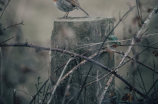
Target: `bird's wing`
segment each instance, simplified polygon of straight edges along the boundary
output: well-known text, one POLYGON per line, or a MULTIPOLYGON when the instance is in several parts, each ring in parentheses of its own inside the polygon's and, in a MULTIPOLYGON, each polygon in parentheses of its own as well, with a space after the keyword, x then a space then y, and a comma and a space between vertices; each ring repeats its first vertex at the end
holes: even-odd
POLYGON ((65 0, 74 6, 79 8, 80 6, 78 1, 76 0, 65 0))
POLYGON ((87 16, 89 16, 87 12, 81 8, 79 2, 76 0, 65 0, 68 2, 73 5, 73 6, 78 8, 87 14, 87 16))

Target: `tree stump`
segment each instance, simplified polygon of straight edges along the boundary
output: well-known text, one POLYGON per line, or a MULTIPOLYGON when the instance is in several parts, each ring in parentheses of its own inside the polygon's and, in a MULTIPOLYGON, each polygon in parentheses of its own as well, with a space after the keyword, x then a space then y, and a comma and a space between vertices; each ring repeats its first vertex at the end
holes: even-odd
MULTIPOLYGON (((101 44, 97 45, 97 44, 93 45, 92 43, 99 43, 103 41, 104 39, 112 29, 114 25, 114 19, 110 18, 92 17, 70 17, 63 19, 63 18, 55 20, 54 23, 54 28, 52 32, 51 41, 51 47, 54 48, 59 48, 64 50, 68 50, 82 55, 88 57, 92 55, 97 52, 101 44)), ((86 62, 73 71, 73 72, 60 83, 56 90, 52 100, 52 104, 74 104, 75 101, 78 93, 84 81, 88 71, 89 70, 92 63, 90 62, 86 62)), ((86 84, 91 83, 88 86, 84 87, 79 98, 77 102, 77 104, 98 104, 98 103, 103 91, 105 90, 106 84, 110 76, 105 77, 100 80, 93 83, 90 82, 92 82, 102 77, 106 74, 108 73, 108 72, 101 68, 94 64, 92 70, 89 75, 86 84)), ((72 56, 64 54, 65 53, 52 52, 51 55, 51 81, 52 85, 55 85, 59 77, 62 72, 64 67, 67 63, 67 62, 72 56)), ((100 54, 96 61, 98 61, 104 65, 110 68, 114 67, 114 60, 110 55, 109 53, 105 52, 101 54, 100 54)), ((64 73, 64 75, 81 62, 83 59, 74 57, 68 64, 64 73)), ((109 97, 110 93, 114 93, 114 83, 113 85, 114 80, 113 78, 113 81, 110 86, 106 94, 105 95, 103 100, 109 99, 109 97)), ((110 34, 113 35, 114 33, 110 34)))

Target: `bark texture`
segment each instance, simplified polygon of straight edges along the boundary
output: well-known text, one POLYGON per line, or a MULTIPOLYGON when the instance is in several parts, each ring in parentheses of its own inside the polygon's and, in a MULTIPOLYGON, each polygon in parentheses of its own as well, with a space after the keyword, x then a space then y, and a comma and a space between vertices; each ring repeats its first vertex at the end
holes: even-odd
MULTIPOLYGON (((54 21, 54 28, 52 32, 51 41, 51 47, 54 48, 59 48, 71 51, 80 54, 84 55, 88 57, 97 52, 100 45, 90 46, 86 46, 86 44, 97 43, 101 42, 103 41, 105 37, 110 31, 113 27, 115 21, 111 18, 91 17, 70 17, 65 19, 61 18, 58 19, 54 21)), ((82 65, 75 70, 64 80, 60 83, 54 95, 52 100, 52 104, 74 104, 74 102, 77 96, 78 92, 82 85, 89 69, 92 63, 88 62, 87 62, 83 65, 82 65)), ((93 104, 98 103, 103 91, 105 90, 106 84, 110 76, 107 76, 99 81, 92 84, 84 88, 78 101, 77 104, 93 104)), ((66 63, 72 56, 67 55, 55 52, 51 52, 51 79, 52 85, 55 85, 66 63)), ((104 76, 104 75, 108 73, 103 69, 93 64, 93 68, 88 77, 87 82, 88 83, 89 83, 104 76)), ((101 63, 111 68, 114 67, 114 60, 109 53, 105 52, 105 53, 100 54, 97 60, 101 63)), ((65 73, 64 71, 64 75, 83 60, 79 58, 74 57, 75 59, 70 62, 67 67, 65 73)), ((105 96, 104 100, 109 98, 110 94, 114 93, 114 86, 113 82, 112 82, 105 96)), ((114 33, 110 34, 113 35, 114 33)))

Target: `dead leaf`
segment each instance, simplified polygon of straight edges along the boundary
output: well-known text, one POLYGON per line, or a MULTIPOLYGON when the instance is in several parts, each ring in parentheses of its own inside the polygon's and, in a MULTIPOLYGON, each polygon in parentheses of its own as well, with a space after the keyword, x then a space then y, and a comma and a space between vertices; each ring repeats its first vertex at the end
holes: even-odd
POLYGON ((118 46, 119 45, 113 44, 112 47, 117 48, 118 46))
POLYGON ((132 101, 132 95, 131 95, 128 93, 127 93, 122 97, 122 101, 132 101))
POLYGON ((153 54, 157 53, 157 50, 155 50, 154 49, 153 54))

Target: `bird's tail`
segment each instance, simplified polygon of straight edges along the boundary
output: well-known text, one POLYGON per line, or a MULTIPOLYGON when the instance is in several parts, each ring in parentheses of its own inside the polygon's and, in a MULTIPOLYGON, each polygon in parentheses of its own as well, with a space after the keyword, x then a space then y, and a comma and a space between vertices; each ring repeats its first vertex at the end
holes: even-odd
POLYGON ((85 10, 80 7, 77 7, 84 12, 88 17, 89 15, 85 10))

